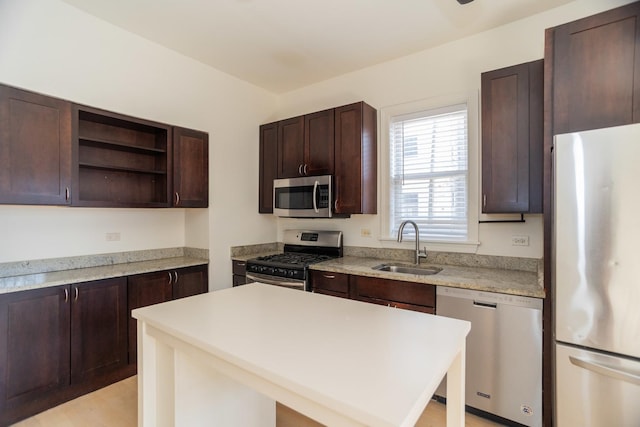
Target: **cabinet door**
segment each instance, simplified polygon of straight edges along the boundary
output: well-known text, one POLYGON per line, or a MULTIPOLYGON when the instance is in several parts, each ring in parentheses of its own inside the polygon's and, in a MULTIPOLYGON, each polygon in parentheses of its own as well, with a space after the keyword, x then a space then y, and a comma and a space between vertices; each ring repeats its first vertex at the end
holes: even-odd
POLYGON ((71 286, 71 378, 72 383, 82 382, 127 365, 127 278, 114 278, 80 284, 71 286))
POLYGON ((557 134, 592 129, 635 123, 640 121, 640 98, 637 94, 637 89, 640 85, 640 3, 636 2, 612 10, 557 27, 552 30, 552 45, 547 47, 545 56, 552 59, 553 134, 557 134))
POLYGON ((277 178, 278 164, 278 122, 262 125, 259 128, 260 137, 259 142, 259 213, 273 213, 273 180, 277 178))
POLYGON ((542 165, 543 143, 542 135, 543 123, 543 61, 541 60, 487 72, 482 74, 482 182, 483 194, 482 213, 542 213, 542 165))
POLYGON ((349 275, 345 274, 331 272, 317 271, 310 271, 310 285, 313 292, 318 293, 346 298, 349 298, 349 275))
POLYGON ((175 127, 173 127, 173 207, 208 207, 208 195, 209 191, 208 184, 209 171, 208 166, 208 133, 175 127))
POLYGON ((303 169, 304 176, 322 175, 333 174, 334 170, 334 109, 329 109, 304 116, 305 148, 305 159, 303 169))
POLYGON ((172 299, 172 288, 171 284, 173 280, 173 271, 159 271, 161 272, 146 273, 127 277, 128 301, 128 309, 129 341, 128 347, 129 351, 128 363, 132 364, 137 362, 137 320, 131 317, 131 311, 137 308, 143 307, 168 301, 172 299))
POLYGON ((64 205, 70 203, 71 176, 71 106, 69 102, 41 95, 6 86, 0 85, 0 203, 26 204, 64 205))
POLYGON ((200 266, 187 267, 175 270, 176 275, 173 284, 173 298, 176 299, 195 295, 208 292, 208 269, 207 265, 202 265, 200 266))
POLYGON ((278 178, 288 178, 300 176, 304 162, 304 116, 300 116, 280 121, 278 125, 278 178))
POLYGON ((335 201, 334 208, 336 214, 377 214, 377 139, 376 135, 377 129, 376 110, 362 102, 335 108, 335 201))
POLYGON ((351 282, 352 286, 351 295, 353 299, 395 307, 434 314, 436 305, 436 299, 435 286, 426 284, 360 276, 351 276, 351 282))
MULTIPOLYGON (((6 414, 6 409, 32 403, 39 399, 45 398, 48 393, 67 386, 69 381, 69 350, 70 342, 69 327, 70 317, 68 286, 16 292, 0 295, 0 415, 6 414)), ((5 418, 0 416, 0 424, 4 424, 5 418)))

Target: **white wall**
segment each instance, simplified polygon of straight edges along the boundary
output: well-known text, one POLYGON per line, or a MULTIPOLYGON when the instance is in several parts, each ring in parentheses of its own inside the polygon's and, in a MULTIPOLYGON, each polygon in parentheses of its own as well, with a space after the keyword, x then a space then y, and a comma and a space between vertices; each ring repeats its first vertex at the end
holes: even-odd
MULTIPOLYGON (((378 109, 418 100, 474 91, 479 94, 482 72, 543 58, 544 54, 544 30, 548 28, 624 4, 629 0, 575 0, 567 5, 502 27, 409 56, 368 68, 291 92, 281 96, 278 118, 284 118, 363 100, 378 109)), ((525 224, 480 224, 478 254, 541 258, 543 254, 543 223, 541 215, 525 215, 525 224), (511 246, 511 235, 526 235, 530 237, 530 246, 511 246)), ((396 242, 380 240, 380 215, 357 215, 345 220, 308 220, 280 219, 278 223, 279 235, 287 228, 338 229, 343 231, 345 246, 401 247, 396 242), (361 229, 371 230, 371 237, 361 237, 361 229)), ((520 218, 512 216, 480 215, 480 220, 520 218)), ((479 168, 476 176, 470 179, 479 187, 479 168)), ((427 244, 428 249, 439 250, 441 246, 427 244)), ((479 140, 471 140, 472 144, 479 144, 479 140)), ((463 247, 459 251, 468 251, 468 247, 463 247)), ((458 250, 446 246, 445 250, 458 250)), ((408 242, 405 247, 412 247, 408 242)))
POLYGON ((0 0, 0 82, 6 84, 133 116, 206 131, 210 139, 210 209, 101 209, 33 206, 0 206, 0 262, 15 261, 134 250, 187 246, 210 249, 211 289, 226 287, 231 285, 230 246, 274 241, 276 237, 275 219, 257 214, 258 124, 270 120, 276 105, 276 96, 95 18, 58 0, 0 0), (106 232, 121 232, 121 242, 106 242, 106 232))

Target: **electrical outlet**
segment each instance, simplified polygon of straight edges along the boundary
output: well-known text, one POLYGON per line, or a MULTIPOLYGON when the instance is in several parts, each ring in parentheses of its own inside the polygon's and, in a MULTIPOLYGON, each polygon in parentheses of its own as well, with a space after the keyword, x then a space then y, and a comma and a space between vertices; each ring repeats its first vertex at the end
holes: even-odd
POLYGON ((105 240, 108 241, 120 241, 121 239, 121 237, 120 232, 109 232, 105 234, 105 240))
POLYGON ((511 239, 512 243, 512 246, 529 246, 529 236, 527 235, 513 235, 511 239))
POLYGON ((371 230, 366 228, 362 228, 361 231, 361 236, 364 237, 371 237, 371 230))

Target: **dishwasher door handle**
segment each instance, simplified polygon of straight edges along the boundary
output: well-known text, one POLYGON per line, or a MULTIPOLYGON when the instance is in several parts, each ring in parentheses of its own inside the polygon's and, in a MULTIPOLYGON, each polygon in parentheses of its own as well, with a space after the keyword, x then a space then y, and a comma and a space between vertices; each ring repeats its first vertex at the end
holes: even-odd
POLYGON ((476 301, 474 299, 473 304, 474 306, 482 308, 496 309, 497 307, 497 303, 491 303, 476 301))

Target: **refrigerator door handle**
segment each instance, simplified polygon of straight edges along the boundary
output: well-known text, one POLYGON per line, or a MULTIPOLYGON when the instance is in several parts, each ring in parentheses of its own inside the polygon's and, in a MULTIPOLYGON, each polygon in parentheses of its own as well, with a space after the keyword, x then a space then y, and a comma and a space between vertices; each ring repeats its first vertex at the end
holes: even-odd
POLYGON ((570 362, 574 365, 594 372, 603 375, 634 384, 640 386, 640 376, 629 372, 594 362, 572 356, 569 356, 570 362))

